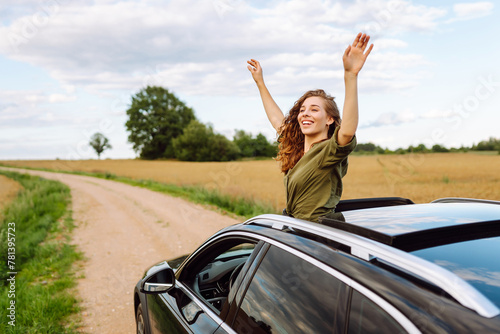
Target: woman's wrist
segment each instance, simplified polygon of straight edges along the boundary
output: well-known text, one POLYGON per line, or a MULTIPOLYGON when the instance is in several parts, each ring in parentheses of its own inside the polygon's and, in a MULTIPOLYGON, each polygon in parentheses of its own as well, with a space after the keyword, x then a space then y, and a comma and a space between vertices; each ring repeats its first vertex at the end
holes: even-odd
POLYGON ((258 80, 260 81, 255 81, 257 86, 260 90, 260 88, 265 88, 266 86, 264 82, 264 80, 258 80))
POLYGON ((358 73, 356 73, 349 71, 345 70, 344 73, 344 77, 346 80, 349 79, 357 79, 358 73))

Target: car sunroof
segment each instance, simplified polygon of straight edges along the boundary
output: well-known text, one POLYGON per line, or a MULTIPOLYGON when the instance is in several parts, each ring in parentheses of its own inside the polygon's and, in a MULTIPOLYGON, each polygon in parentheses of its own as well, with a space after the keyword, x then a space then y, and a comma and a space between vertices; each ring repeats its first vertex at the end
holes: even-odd
POLYGON ((471 203, 437 203, 433 204, 424 204, 416 206, 410 205, 379 208, 342 212, 343 219, 322 219, 321 223, 378 241, 406 251, 410 251, 445 244, 500 235, 500 206, 471 203))

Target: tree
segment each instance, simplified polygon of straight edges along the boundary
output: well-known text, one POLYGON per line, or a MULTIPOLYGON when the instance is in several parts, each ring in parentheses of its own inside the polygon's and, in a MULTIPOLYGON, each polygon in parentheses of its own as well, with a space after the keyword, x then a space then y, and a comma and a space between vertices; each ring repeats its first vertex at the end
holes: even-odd
POLYGON ((212 127, 204 124, 196 120, 194 120, 184 129, 183 134, 172 140, 172 143, 176 158, 185 161, 226 161, 233 160, 239 155, 239 150, 237 146, 223 135, 214 133, 212 127))
POLYGON ((244 157, 250 157, 254 156, 255 150, 253 146, 253 141, 251 133, 247 133, 243 130, 237 130, 233 138, 233 142, 239 147, 241 154, 244 157))
POLYGON ((358 143, 354 151, 355 152, 363 154, 385 154, 392 153, 389 149, 385 149, 373 143, 369 142, 367 143, 358 143))
POLYGON ((419 144, 417 147, 409 146, 410 147, 406 150, 410 153, 428 153, 429 151, 429 150, 424 144, 419 144))
POLYGON ((354 150, 356 152, 375 152, 375 151, 377 148, 378 147, 374 144, 370 142, 368 143, 358 143, 354 150))
POLYGON ((497 139, 493 137, 491 137, 486 141, 482 141, 477 144, 478 145, 473 145, 472 150, 483 151, 500 151, 500 139, 497 139))
POLYGON ((270 143, 264 135, 259 133, 254 139, 251 134, 246 132, 242 130, 237 130, 233 138, 233 142, 238 146, 241 152, 241 156, 246 157, 271 157, 277 155, 277 146, 270 143))
POLYGON ((443 146, 438 144, 436 144, 432 146, 431 151, 437 153, 445 153, 450 152, 450 150, 443 146))
POLYGON ((98 160, 99 159, 102 152, 106 149, 111 149, 112 147, 108 139, 102 134, 98 132, 91 137, 89 144, 96 152, 98 156, 98 160))
POLYGON ((173 94, 164 88, 156 86, 149 86, 137 93, 132 99, 130 107, 126 112, 129 118, 125 125, 130 134, 127 140, 133 144, 135 152, 139 152, 141 158, 146 159, 171 158, 175 157, 172 140, 182 134, 184 129, 195 117, 193 110, 188 107, 173 94))
POLYGON ((267 157, 271 157, 276 156, 278 151, 278 146, 276 141, 274 145, 270 143, 269 142, 265 136, 261 133, 259 133, 254 140, 255 146, 255 156, 267 157))

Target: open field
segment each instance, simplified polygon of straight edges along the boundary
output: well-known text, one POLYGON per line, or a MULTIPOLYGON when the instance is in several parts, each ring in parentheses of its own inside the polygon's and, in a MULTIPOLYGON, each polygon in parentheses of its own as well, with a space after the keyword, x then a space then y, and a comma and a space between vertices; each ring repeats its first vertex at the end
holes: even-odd
MULTIPOLYGON (((426 154, 351 156, 349 161, 350 165, 348 174, 344 180, 344 199, 353 198, 388 196, 407 197, 418 203, 427 202, 443 197, 469 197, 500 200, 500 155, 487 155, 471 153, 444 153, 442 154, 426 154)), ((0 161, 2 164, 21 167, 44 168, 58 170, 108 173, 138 179, 147 179, 179 185, 200 185, 236 196, 240 196, 268 202, 278 209, 285 206, 285 196, 282 176, 274 160, 196 163, 171 161, 113 160, 96 160, 74 161, 53 160, 51 161, 0 161)))

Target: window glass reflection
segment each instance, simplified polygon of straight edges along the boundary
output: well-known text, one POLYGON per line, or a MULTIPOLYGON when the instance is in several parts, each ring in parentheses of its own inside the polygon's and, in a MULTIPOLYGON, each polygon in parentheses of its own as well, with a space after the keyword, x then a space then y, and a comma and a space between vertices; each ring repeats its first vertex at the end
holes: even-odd
POLYGON ((383 334, 388 333, 407 333, 391 316, 370 300, 356 291, 353 291, 350 314, 348 334, 375 333, 383 334))
POLYGON ((331 333, 343 328, 343 324, 336 320, 336 308, 342 295, 346 288, 344 284, 331 275, 296 256, 272 246, 266 255, 252 281, 242 303, 233 327, 238 333, 331 333))
POLYGON ((499 307, 500 307, 500 263, 497 254, 500 254, 500 237, 494 237, 438 246, 413 252, 414 255, 418 256, 445 268, 451 271, 466 281, 473 286, 499 307))

